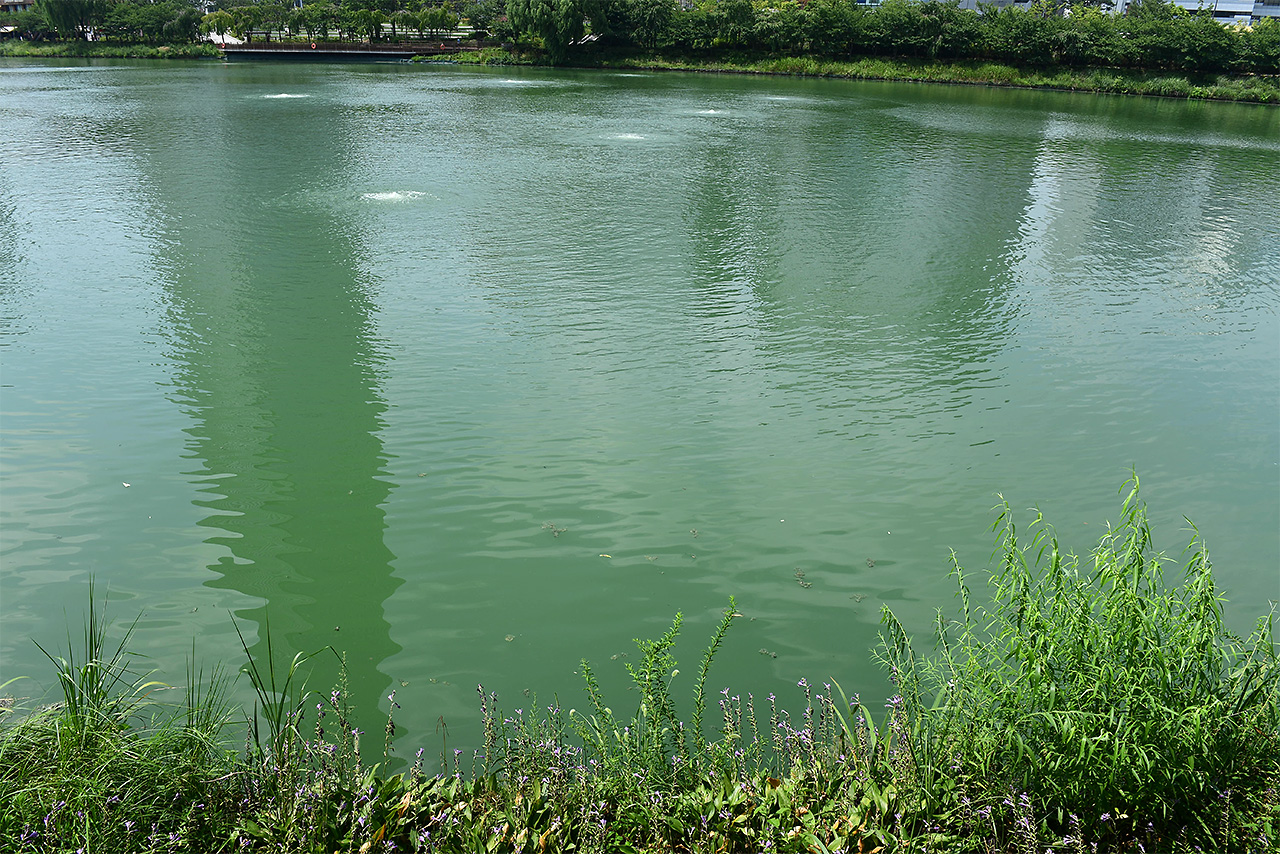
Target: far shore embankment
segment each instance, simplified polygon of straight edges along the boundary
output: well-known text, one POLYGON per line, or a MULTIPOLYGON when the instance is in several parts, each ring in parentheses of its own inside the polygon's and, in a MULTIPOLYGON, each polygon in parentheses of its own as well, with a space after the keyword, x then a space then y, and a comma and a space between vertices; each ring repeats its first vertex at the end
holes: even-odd
MULTIPOLYGON (((733 52, 704 52, 694 55, 602 48, 572 53, 557 67, 812 77, 844 79, 953 84, 1239 102, 1272 105, 1280 104, 1280 76, 1211 74, 1119 68, 1050 66, 1025 67, 990 61, 866 57, 842 60, 811 56, 790 56, 733 52)), ((551 66, 542 51, 482 44, 460 45, 424 42, 419 45, 398 44, 395 51, 381 50, 385 45, 373 44, 358 52, 345 42, 341 51, 332 48, 332 43, 272 42, 271 46, 228 39, 226 46, 246 60, 301 59, 313 61, 347 61, 366 52, 373 61, 404 61, 474 65, 551 66)), ((0 41, 0 57, 170 59, 219 59, 228 56, 220 43, 156 45, 74 41, 48 42, 0 41)))

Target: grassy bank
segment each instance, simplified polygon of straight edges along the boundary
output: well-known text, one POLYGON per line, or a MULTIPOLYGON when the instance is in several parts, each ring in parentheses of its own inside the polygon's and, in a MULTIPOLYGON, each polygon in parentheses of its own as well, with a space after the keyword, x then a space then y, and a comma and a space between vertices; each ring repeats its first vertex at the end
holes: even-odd
POLYGON ((866 58, 853 61, 835 61, 801 57, 784 57, 734 60, 698 61, 659 59, 653 63, 642 56, 618 61, 618 67, 663 68, 813 76, 876 80, 892 80, 1051 89, 1105 93, 1268 103, 1280 103, 1280 79, 1256 76, 1247 77, 1182 75, 1121 69, 1023 68, 992 62, 906 60, 887 58, 866 58))
MULTIPOLYGON (((994 62, 909 59, 870 57, 853 60, 834 60, 803 56, 773 56, 736 53, 689 55, 639 52, 628 50, 603 50, 570 55, 570 67, 782 75, 978 85, 1276 104, 1280 104, 1280 77, 1259 75, 1246 76, 1185 74, 1114 68, 1021 67, 994 62)), ((220 56, 213 44, 147 45, 76 41, 58 42, 0 41, 0 56, 112 58, 204 59, 220 56)), ((487 48, 453 56, 446 62, 462 65, 546 65, 539 52, 487 48)))
MULTIPOLYGON (((1183 74, 1114 68, 1020 67, 993 62, 932 60, 868 57, 855 60, 834 60, 811 57, 722 54, 689 55, 619 51, 602 51, 591 54, 571 55, 568 64, 575 67, 781 75, 996 86, 1261 103, 1280 104, 1280 78, 1260 75, 1244 76, 1183 74)), ((477 56, 459 55, 455 62, 483 64, 541 64, 536 53, 490 49, 477 56)))
POLYGON ((580 709, 530 703, 524 711, 503 712, 496 696, 478 688, 485 743, 475 754, 445 757, 453 773, 424 775, 422 749, 408 774, 384 775, 377 764, 394 746, 395 692, 384 734, 364 736, 352 728, 343 686, 313 693, 302 682, 307 660, 249 662, 245 669, 259 697, 244 751, 227 749, 228 735, 243 736, 222 700, 226 680, 189 671, 184 701, 167 710, 146 699, 155 682, 132 668, 127 631, 113 644, 92 605, 78 656, 51 656, 63 692, 58 704, 6 720, 0 736, 0 834, 14 851, 644 851, 919 851, 982 852, 1275 851, 1280 843, 1280 674, 1268 613, 1246 641, 1226 631, 1206 547, 1197 535, 1177 564, 1155 552, 1135 477, 1117 522, 1084 559, 1066 552, 1038 516, 1023 532, 1006 504, 999 509, 994 567, 977 576, 953 565, 960 610, 937 621, 934 652, 923 656, 888 609, 877 655, 887 668, 889 703, 874 711, 835 684, 798 682, 792 701, 709 688, 712 664, 738 616, 732 599, 702 654, 682 679, 673 650, 682 619, 659 638, 639 642, 628 697, 605 698, 586 660, 580 709))
POLYGON ((158 45, 79 41, 37 42, 11 40, 0 42, 0 56, 16 57, 79 58, 212 59, 220 57, 217 49, 210 43, 158 45))

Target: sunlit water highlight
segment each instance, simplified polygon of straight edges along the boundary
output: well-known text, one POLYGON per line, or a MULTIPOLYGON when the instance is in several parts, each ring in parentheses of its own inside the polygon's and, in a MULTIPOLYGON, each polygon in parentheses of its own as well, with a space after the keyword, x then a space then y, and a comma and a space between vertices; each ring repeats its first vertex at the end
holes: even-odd
POLYGON ((373 192, 361 194, 361 198, 370 201, 393 202, 415 201, 426 198, 438 199, 430 194, 422 191, 388 191, 386 192, 373 192))

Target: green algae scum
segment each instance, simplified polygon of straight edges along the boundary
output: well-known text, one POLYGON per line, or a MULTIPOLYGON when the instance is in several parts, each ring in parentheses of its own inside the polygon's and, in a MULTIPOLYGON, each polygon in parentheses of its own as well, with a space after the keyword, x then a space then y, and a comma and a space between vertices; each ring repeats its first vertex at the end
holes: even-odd
POLYGON ((560 850, 969 849, 1266 850, 1274 838, 1275 687, 1266 619, 1280 593, 1280 232, 1280 111, 1264 105, 825 79, 533 68, 0 58, 0 678, 7 705, 2 838, 28 850, 378 850, 560 850), (1151 511, 1121 501, 1114 491, 1136 469, 1151 511), (1036 539, 1034 504, 1057 529, 1036 539), (985 578, 997 518, 996 584, 985 578))

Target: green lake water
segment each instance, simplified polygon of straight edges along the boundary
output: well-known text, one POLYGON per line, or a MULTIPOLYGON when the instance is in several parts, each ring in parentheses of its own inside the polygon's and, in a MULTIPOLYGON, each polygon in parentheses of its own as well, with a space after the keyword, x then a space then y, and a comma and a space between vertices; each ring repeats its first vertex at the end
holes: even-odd
MULTIPOLYGON (((887 685, 869 655, 885 603, 923 637, 935 607, 952 607, 948 550, 973 570, 988 565, 997 492, 1020 511, 1038 504, 1070 548, 1085 553, 1119 512, 1121 485, 1136 466, 1161 547, 1175 559, 1189 540, 1184 514, 1209 542, 1233 627, 1245 632, 1280 594, 1280 109, 977 88, 742 77, 434 67, 4 61, 0 62, 0 681, 27 674, 10 692, 39 700, 53 680, 39 650, 76 635, 93 577, 120 629, 140 613, 132 646, 177 685, 194 638, 201 658, 241 664, 234 615, 259 658, 268 618, 278 658, 331 645, 346 653, 349 687, 375 737, 394 688, 403 754, 439 748, 442 717, 453 749, 478 742, 477 683, 514 709, 538 700, 582 704, 576 662, 587 656, 620 710, 633 637, 652 637, 685 612, 678 691, 691 687, 698 652, 732 594, 741 611, 709 681, 798 705, 800 676, 881 698, 887 685)), ((312 682, 327 693, 335 674, 327 658, 312 682)))

